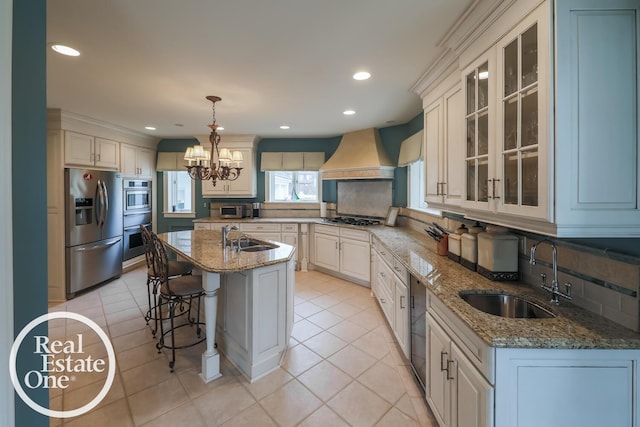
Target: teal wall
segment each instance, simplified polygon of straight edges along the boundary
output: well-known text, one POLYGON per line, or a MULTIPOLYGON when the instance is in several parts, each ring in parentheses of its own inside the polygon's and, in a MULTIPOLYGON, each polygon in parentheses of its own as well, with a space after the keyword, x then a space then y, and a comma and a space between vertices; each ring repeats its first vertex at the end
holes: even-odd
MULTIPOLYGON (((240 203, 263 202, 265 198, 265 173, 260 171, 261 152, 281 152, 304 151, 314 152, 323 151, 327 160, 335 151, 341 139, 341 135, 335 137, 323 138, 266 138, 259 141, 257 148, 257 194, 255 198, 239 199, 231 199, 234 202, 240 203)), ((397 161, 402 141, 423 128, 422 112, 407 123, 379 129, 381 141, 392 161, 397 161)), ((157 206, 158 218, 156 227, 158 232, 164 232, 188 228, 192 228, 192 219, 184 218, 175 218, 167 219, 162 217, 163 195, 163 184, 162 173, 158 172, 157 177, 158 189, 157 206)), ((407 206, 407 176, 406 167, 395 169, 393 188, 393 205, 398 206, 407 206)), ((194 139, 164 139, 160 141, 157 148, 159 152, 184 152, 188 146, 198 144, 198 140, 194 139)), ((230 199, 204 199, 201 195, 201 183, 196 180, 196 218, 209 216, 208 208, 204 207, 204 203, 226 201, 230 199)), ((322 195, 325 202, 336 202, 337 194, 337 183, 333 180, 323 181, 322 195)), ((221 142, 224 146, 224 135, 221 142)))
MULTIPOLYGON (((46 159, 46 0, 13 1, 12 79, 12 165, 28 166, 28 170, 36 174, 25 174, 26 168, 14 167, 12 173, 13 236, 14 302, 14 334, 18 334, 25 325, 48 310, 47 279, 47 198, 45 181, 46 159)), ((49 427, 49 420, 25 405, 19 397, 15 394, 15 426, 49 427)), ((30 349, 18 353, 18 372, 24 372, 40 368, 41 362, 30 349)), ((43 389, 28 393, 30 397, 44 407, 48 407, 48 394, 43 389)), ((30 334, 47 335, 47 329, 43 323, 30 334)), ((28 336, 25 342, 34 340, 28 336)))

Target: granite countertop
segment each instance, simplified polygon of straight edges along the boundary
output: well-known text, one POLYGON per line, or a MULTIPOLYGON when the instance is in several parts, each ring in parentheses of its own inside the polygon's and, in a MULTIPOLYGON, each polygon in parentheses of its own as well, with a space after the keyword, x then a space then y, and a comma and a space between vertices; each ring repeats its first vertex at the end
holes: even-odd
POLYGON ((235 251, 228 247, 223 250, 221 246, 222 237, 220 230, 198 230, 192 231, 188 230, 159 234, 159 238, 177 253, 205 271, 217 273, 229 273, 247 270, 288 261, 295 255, 295 247, 279 242, 273 242, 279 246, 274 249, 255 252, 235 251))
POLYGON ((434 248, 429 247, 430 239, 424 234, 405 228, 391 228, 382 226, 368 227, 379 243, 390 251, 436 296, 486 343, 494 347, 525 348, 606 349, 640 349, 640 334, 565 301, 561 302, 560 306, 552 306, 547 302, 551 295, 538 288, 519 282, 495 282, 467 269, 444 256, 437 255, 434 248), (558 317, 546 319, 511 319, 488 314, 474 308, 459 297, 459 292, 464 290, 485 291, 496 291, 526 297, 550 309, 558 317))
MULTIPOLYGON (((486 343, 494 347, 527 348, 602 349, 640 349, 640 334, 565 301, 561 301, 560 307, 552 306, 548 303, 550 295, 539 288, 519 282, 495 282, 467 269, 444 256, 437 255, 435 242, 424 233, 405 227, 388 227, 379 225, 363 227, 350 226, 368 231, 388 250, 439 299, 486 343), (468 290, 481 291, 497 291, 526 297, 550 309, 558 317, 546 319, 515 319, 499 317, 485 313, 472 307, 459 297, 459 292, 468 290)), ((343 227, 348 225, 327 223, 321 218, 244 218, 242 222, 318 223, 343 227)), ((193 222, 212 222, 229 221, 217 218, 203 218, 193 222)))

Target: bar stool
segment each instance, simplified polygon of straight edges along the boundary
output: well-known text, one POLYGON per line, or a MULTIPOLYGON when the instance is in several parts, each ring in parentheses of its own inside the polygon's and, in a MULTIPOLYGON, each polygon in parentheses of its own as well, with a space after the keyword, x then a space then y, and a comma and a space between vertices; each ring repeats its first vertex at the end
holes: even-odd
MULTIPOLYGON (((141 224, 140 226, 143 243, 145 250, 145 257, 147 269, 148 309, 144 317, 148 326, 150 320, 154 320, 154 327, 151 331, 154 338, 158 328, 158 311, 157 307, 158 297, 158 289, 160 285, 160 281, 154 270, 153 258, 155 250, 152 241, 151 231, 141 224)), ((169 277, 172 278, 192 274, 193 266, 190 262, 183 261, 169 260, 169 277)))
POLYGON ((200 276, 188 275, 173 277, 169 275, 169 263, 164 245, 155 233, 150 232, 155 252, 153 258, 154 271, 160 284, 159 288, 157 306, 160 323, 160 334, 156 347, 159 353, 163 348, 171 349, 172 353, 172 358, 169 364, 170 370, 174 372, 175 360, 175 350, 191 347, 204 341, 207 337, 201 335, 202 327, 206 324, 200 321, 200 300, 204 293, 200 276), (176 330, 187 326, 195 328, 195 337, 179 345, 176 344, 176 330), (176 319, 182 316, 186 319, 183 323, 176 324, 176 319), (165 330, 165 319, 168 319, 170 325, 168 330, 165 330), (196 304, 196 317, 192 318, 192 310, 196 304), (166 342, 168 336, 172 337, 170 344, 166 342), (163 315, 163 308, 167 308, 167 315, 163 315))

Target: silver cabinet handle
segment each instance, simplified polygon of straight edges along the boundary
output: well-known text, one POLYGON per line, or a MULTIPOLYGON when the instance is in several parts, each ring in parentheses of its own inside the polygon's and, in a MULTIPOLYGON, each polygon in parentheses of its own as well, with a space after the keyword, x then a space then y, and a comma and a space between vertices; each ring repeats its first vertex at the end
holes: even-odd
POLYGON ((449 354, 446 352, 441 351, 441 371, 445 371, 448 369, 448 365, 446 360, 446 356, 449 354))
POLYGON ((406 297, 401 295, 400 298, 400 308, 402 309, 406 308, 403 304, 403 298, 404 298, 406 297))

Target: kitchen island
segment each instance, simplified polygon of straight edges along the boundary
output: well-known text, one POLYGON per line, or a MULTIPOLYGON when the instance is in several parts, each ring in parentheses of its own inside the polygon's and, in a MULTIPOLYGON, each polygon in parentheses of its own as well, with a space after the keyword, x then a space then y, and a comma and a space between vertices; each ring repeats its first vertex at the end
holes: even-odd
POLYGON ((295 247, 278 242, 270 242, 274 248, 255 252, 242 251, 236 252, 229 247, 223 248, 221 242, 221 232, 216 230, 196 230, 192 231, 180 231, 160 234, 159 238, 178 255, 202 270, 202 283, 205 294, 204 305, 206 328, 206 349, 202 356, 202 368, 201 377, 205 383, 220 377, 220 359, 218 347, 237 368, 251 381, 255 380, 278 367, 290 336, 293 323, 293 297, 295 282, 294 262, 295 247), (219 334, 216 342, 216 330, 219 334))

